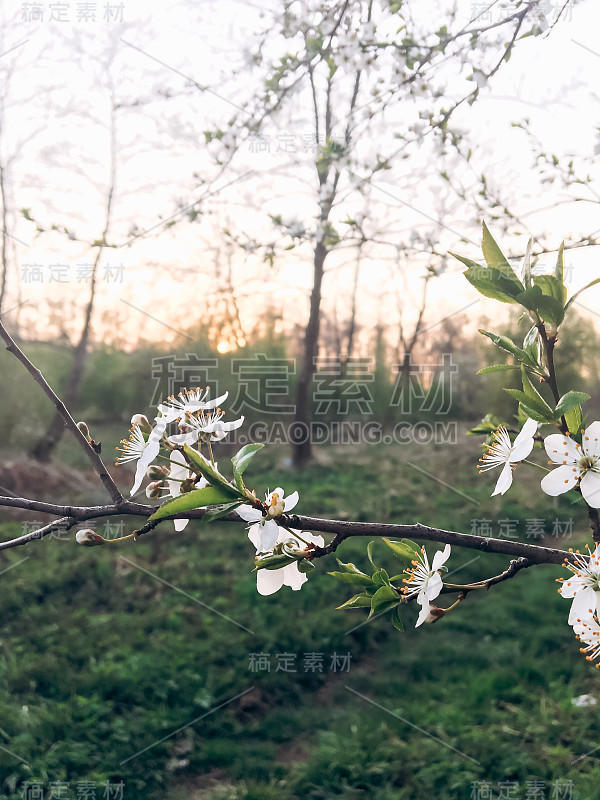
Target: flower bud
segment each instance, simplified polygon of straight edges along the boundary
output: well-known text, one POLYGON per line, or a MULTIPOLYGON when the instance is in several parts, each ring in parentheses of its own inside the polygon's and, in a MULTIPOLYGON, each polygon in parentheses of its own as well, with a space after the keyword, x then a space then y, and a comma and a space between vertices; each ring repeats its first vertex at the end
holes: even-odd
POLYGON ((271 500, 269 506, 267 510, 267 518, 273 518, 281 516, 285 510, 285 504, 283 498, 280 498, 278 494, 274 492, 272 495, 271 500))
POLYGON ((76 542, 81 545, 89 547, 105 544, 105 539, 91 529, 83 529, 76 532, 76 542))
POLYGON ((154 481, 149 483, 145 490, 146 496, 150 499, 154 499, 160 497, 161 492, 164 487, 163 481, 154 481))
POLYGON ((273 552, 260 554, 255 557, 255 570, 262 569, 276 570, 284 567, 296 561, 297 560, 282 553, 273 552))
POLYGON ((197 477, 187 478, 181 482, 181 494, 185 494, 187 492, 192 492, 196 487, 196 483, 197 477))
POLYGON ((88 427, 86 423, 82 421, 81 421, 77 423, 77 428, 80 431, 89 443, 91 441, 91 439, 88 427))
POLYGON ((152 430, 152 426, 146 416, 142 414, 136 414, 132 416, 131 421, 131 426, 138 425, 142 432, 150 434, 152 430))
POLYGON ((290 557, 296 559, 304 559, 308 553, 305 545, 299 543, 293 539, 287 539, 282 544, 277 546, 281 548, 281 552, 284 553, 290 557))
POLYGON ((435 623, 444 616, 446 612, 444 609, 434 606, 430 604, 429 611, 427 616, 424 621, 426 623, 435 623))
POLYGON ((161 467, 156 465, 152 465, 147 469, 146 476, 153 481, 161 481, 168 477, 169 473, 169 469, 166 467, 161 467))

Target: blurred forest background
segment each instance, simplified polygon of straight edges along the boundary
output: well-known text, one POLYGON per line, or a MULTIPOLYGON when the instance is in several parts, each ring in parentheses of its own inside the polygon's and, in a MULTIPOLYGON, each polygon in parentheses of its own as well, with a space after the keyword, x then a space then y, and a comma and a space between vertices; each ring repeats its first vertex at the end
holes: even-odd
MULTIPOLYGON (((522 470, 506 498, 490 498, 494 480, 475 474, 482 441, 466 432, 487 413, 514 423, 515 405, 503 388, 518 385, 518 371, 476 376, 479 368, 511 360, 476 331, 483 327, 522 341, 528 322, 478 299, 446 252, 451 249, 478 259, 482 217, 517 267, 532 236, 535 271, 548 270, 564 237, 566 282, 571 293, 600 275, 597 238, 600 194, 595 42, 589 40, 600 19, 594 0, 507 2, 372 0, 174 3, 158 10, 133 1, 115 4, 3 3, 0 36, 0 313, 6 327, 102 448, 108 465, 135 412, 153 417, 156 404, 187 386, 228 392, 227 415, 247 417, 241 433, 262 430, 271 444, 254 460, 248 486, 300 491, 300 513, 355 520, 410 522, 567 548, 587 541, 587 521, 580 503, 541 495, 538 477, 522 470), (287 432, 291 423, 318 424, 325 441, 292 449, 287 432), (336 426, 343 421, 364 432, 347 444, 335 439, 336 426), (374 440, 363 431, 370 422, 380 427, 374 440)), ((537 568, 466 602, 435 626, 396 632, 385 615, 367 623, 363 611, 334 611, 348 597, 326 573, 336 562, 323 560, 302 591, 259 598, 244 526, 192 523, 175 537, 168 522, 136 545, 88 550, 76 547, 72 533, 0 553, 0 798, 210 800, 455 799, 586 800, 598 796, 598 677, 579 653, 554 581, 561 569, 537 568)), ((40 389, 4 350, 0 355, 0 492, 73 505, 106 502, 104 493, 40 389)), ((587 418, 599 418, 598 288, 572 306, 555 353, 560 387, 588 392, 587 418)), ((466 583, 501 571, 508 559, 454 551, 449 565, 466 583)), ((4 540, 44 524, 37 513, 1 509, 0 536, 4 540)), ((131 531, 140 520, 113 518, 95 524, 109 538, 131 531)), ((351 541, 338 554, 365 567, 365 543, 351 541)), ((223 466, 235 451, 233 435, 215 454, 223 466)), ((110 469, 127 496, 132 470, 110 469)), ((374 556, 393 571, 393 559, 377 544, 374 556)))

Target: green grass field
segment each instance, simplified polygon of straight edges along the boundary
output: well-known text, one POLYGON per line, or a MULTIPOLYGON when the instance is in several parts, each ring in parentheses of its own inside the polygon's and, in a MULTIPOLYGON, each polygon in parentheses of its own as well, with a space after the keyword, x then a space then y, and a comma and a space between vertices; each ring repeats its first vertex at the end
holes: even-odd
MULTIPOLYGON (((1 554, 0 797, 24 798, 24 782, 43 787, 44 797, 80 798, 86 780, 100 799, 124 781, 124 799, 278 800, 484 798, 591 798, 600 797, 599 707, 576 707, 571 700, 585 693, 600 697, 599 673, 583 659, 567 622, 568 604, 558 596, 554 579, 564 572, 555 566, 530 569, 479 597, 476 592, 438 624, 414 630, 415 609, 405 609, 406 632, 395 631, 386 615, 365 625, 366 612, 334 610, 353 593, 325 573, 336 566, 333 557, 321 561, 300 593, 285 588, 268 599, 256 594, 250 546, 242 523, 193 524, 176 536, 167 522, 145 541, 89 550, 75 546, 73 538, 51 539, 1 554)), ((573 537, 547 537, 548 544, 566 548, 586 541, 586 521, 580 506, 563 497, 555 502, 534 489, 539 476, 526 474, 503 499, 489 497, 495 480, 477 476, 478 441, 468 438, 457 446, 325 449, 310 469, 297 475, 278 466, 287 453, 269 449, 255 459, 246 480, 259 493, 278 484, 300 492, 299 513, 352 519, 425 523, 470 533, 474 520, 489 519, 490 533, 540 543, 526 533, 536 518, 550 531, 554 519, 575 521, 573 537), (442 479, 447 487, 407 464, 408 460, 442 479)), ((455 549, 447 566, 461 582, 491 576, 507 565, 508 558, 455 549)), ((348 542, 337 555, 366 569, 365 539, 348 542)), ((394 555, 381 543, 375 545, 375 560, 394 572, 394 555)), ((2 539, 22 532, 16 513, 1 526, 2 539)))

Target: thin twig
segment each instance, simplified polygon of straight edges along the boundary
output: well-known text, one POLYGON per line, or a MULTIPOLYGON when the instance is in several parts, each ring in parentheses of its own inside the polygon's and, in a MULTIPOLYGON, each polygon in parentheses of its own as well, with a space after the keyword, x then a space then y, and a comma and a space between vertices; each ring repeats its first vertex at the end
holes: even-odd
POLYGON ((124 499, 116 484, 108 472, 106 467, 99 455, 78 428, 77 425, 64 404, 49 385, 42 374, 27 357, 12 338, 0 320, 0 336, 6 343, 6 349, 16 357, 24 366, 51 401, 64 421, 65 425, 73 434, 90 460, 96 473, 107 490, 115 504, 122 503, 124 499))

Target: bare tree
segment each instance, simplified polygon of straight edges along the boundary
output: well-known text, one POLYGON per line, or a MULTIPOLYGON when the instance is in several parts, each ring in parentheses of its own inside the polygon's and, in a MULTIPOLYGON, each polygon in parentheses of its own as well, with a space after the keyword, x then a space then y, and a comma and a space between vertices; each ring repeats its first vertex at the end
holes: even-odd
MULTIPOLYGON (((358 246, 363 260, 375 257, 372 242, 363 241, 355 226, 347 223, 361 198, 376 176, 388 173, 388 180, 414 176, 406 208, 411 208, 424 172, 431 171, 431 160, 438 155, 438 143, 446 149, 463 141, 463 135, 449 128, 452 116, 459 107, 477 101, 481 87, 491 80, 509 58, 519 36, 541 33, 539 0, 519 3, 513 10, 494 10, 492 20, 483 24, 478 13, 466 24, 460 24, 457 8, 449 2, 443 26, 433 27, 426 11, 413 2, 344 1, 314 4, 308 0, 284 2, 282 12, 275 15, 268 32, 254 43, 249 61, 260 87, 226 125, 206 135, 209 141, 222 143, 220 163, 230 164, 245 141, 265 134, 270 125, 291 122, 304 125, 315 145, 311 169, 300 170, 297 158, 289 164, 284 180, 305 179, 318 210, 313 225, 285 219, 283 214, 270 215, 281 235, 275 247, 271 241, 264 251, 271 261, 294 246, 311 262, 311 287, 296 393, 296 424, 300 435, 293 449, 294 464, 301 467, 310 457, 311 387, 318 357, 324 282, 331 259, 345 246, 358 246), (459 89, 448 90, 447 81, 453 70, 463 74, 459 89), (464 76, 464 64, 470 64, 473 74, 464 76)), ((411 336, 400 330, 404 359, 409 358, 421 331, 429 281, 437 271, 426 272, 416 328, 411 336)), ((360 260, 355 262, 347 354, 353 351, 358 307, 360 260)), ((437 267, 438 253, 429 253, 437 267)))
MULTIPOLYGON (((94 254, 89 275, 88 295, 84 310, 83 323, 73 351, 73 358, 64 393, 65 401, 71 408, 77 399, 86 361, 91 334, 93 314, 98 284, 98 275, 105 248, 109 245, 108 238, 113 219, 115 195, 117 188, 118 148, 118 121, 119 107, 116 94, 115 77, 112 71, 117 52, 118 40, 114 37, 105 55, 104 70, 104 79, 108 102, 108 120, 97 120, 105 130, 108 137, 108 157, 102 228, 99 235, 92 245, 94 254)), ((41 462, 49 461, 65 430, 64 419, 57 410, 46 432, 32 449, 32 455, 41 462)))

